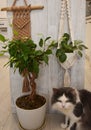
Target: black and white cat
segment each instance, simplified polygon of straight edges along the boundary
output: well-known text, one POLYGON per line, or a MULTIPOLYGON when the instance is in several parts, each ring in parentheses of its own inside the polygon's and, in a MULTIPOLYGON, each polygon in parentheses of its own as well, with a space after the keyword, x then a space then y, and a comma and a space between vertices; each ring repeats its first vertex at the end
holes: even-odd
POLYGON ((73 88, 69 87, 64 87, 62 88, 58 88, 60 89, 55 88, 53 89, 52 104, 52 108, 59 111, 65 115, 66 117, 65 123, 62 123, 61 126, 62 128, 66 128, 66 130, 71 130, 72 127, 77 125, 76 124, 76 123, 81 120, 84 119, 83 121, 87 123, 91 124, 91 121, 88 120, 91 119, 91 102, 89 106, 88 100, 90 103, 91 101, 91 93, 86 90, 77 90, 73 88), (88 116, 89 114, 89 118, 88 116))

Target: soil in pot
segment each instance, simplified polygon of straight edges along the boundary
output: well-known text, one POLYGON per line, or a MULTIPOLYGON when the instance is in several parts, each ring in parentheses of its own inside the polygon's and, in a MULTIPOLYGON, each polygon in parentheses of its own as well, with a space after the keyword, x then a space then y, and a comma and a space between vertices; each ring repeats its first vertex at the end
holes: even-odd
POLYGON ((44 105, 46 101, 46 100, 43 96, 39 95, 36 95, 34 99, 34 100, 29 99, 29 95, 27 95, 25 96, 19 97, 16 101, 16 105, 20 108, 28 110, 36 109, 44 105))

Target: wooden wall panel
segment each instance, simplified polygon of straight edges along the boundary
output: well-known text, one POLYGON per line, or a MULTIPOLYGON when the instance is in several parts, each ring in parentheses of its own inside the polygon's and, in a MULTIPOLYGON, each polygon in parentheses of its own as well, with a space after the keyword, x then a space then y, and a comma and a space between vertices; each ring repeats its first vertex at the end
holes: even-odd
MULTIPOLYGON (((59 23, 60 15, 61 0, 31 0, 31 2, 28 0, 28 3, 30 3, 33 5, 44 5, 44 9, 42 10, 36 10, 31 12, 31 23, 32 39, 37 42, 38 41, 40 37, 39 34, 43 34, 45 36, 43 37, 49 36, 53 37, 51 38, 57 40, 58 34, 59 23)), ((51 106, 50 104, 52 92, 52 88, 55 87, 63 87, 63 77, 64 71, 60 65, 59 64, 55 56, 54 54, 54 56, 50 56, 49 65, 47 66, 44 64, 40 66, 40 71, 38 79, 36 80, 38 87, 38 89, 37 90, 47 95, 49 103, 50 112, 51 110, 51 106)), ((75 39, 79 39, 84 41, 85 31, 85 0, 75 0, 77 1, 71 0, 72 9, 71 11, 72 21, 72 25, 74 29, 74 33, 75 39)), ((71 79, 71 83, 72 87, 81 88, 85 87, 84 86, 84 58, 82 58, 77 61, 70 71, 71 79)), ((22 80, 17 71, 14 75, 11 68, 10 70, 11 92, 11 103, 12 105, 13 107, 15 102, 15 100, 18 96, 22 94, 21 89, 23 87, 19 86, 22 85, 22 80)), ((8 13, 9 22, 12 17, 12 13, 8 13)), ((8 0, 8 5, 11 6, 12 0, 8 0)), ((12 37, 12 32, 9 26, 9 33, 12 37)), ((13 108, 13 112, 14 111, 14 107, 13 108)), ((20 4, 19 2, 18 4, 20 4)), ((67 25, 66 26, 67 28, 67 25)))

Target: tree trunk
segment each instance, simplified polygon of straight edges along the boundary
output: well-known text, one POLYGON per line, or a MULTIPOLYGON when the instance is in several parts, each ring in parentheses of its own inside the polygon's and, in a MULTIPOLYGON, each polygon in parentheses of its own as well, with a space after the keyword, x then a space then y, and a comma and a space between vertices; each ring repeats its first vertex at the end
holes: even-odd
POLYGON ((29 77, 31 89, 31 93, 29 97, 30 100, 33 100, 36 96, 36 85, 35 81, 36 75, 33 73, 30 74, 30 72, 28 76, 29 76, 29 77))
POLYGON ((27 75, 25 75, 23 81, 23 85, 22 92, 29 92, 30 90, 29 80, 27 75))

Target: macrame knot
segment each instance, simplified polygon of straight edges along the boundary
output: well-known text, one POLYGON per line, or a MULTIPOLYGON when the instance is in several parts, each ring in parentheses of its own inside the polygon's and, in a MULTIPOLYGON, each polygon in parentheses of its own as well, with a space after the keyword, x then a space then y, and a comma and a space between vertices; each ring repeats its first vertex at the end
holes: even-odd
POLYGON ((64 87, 69 87, 70 86, 71 78, 70 80, 70 75, 68 71, 68 69, 65 70, 64 79, 64 87))

